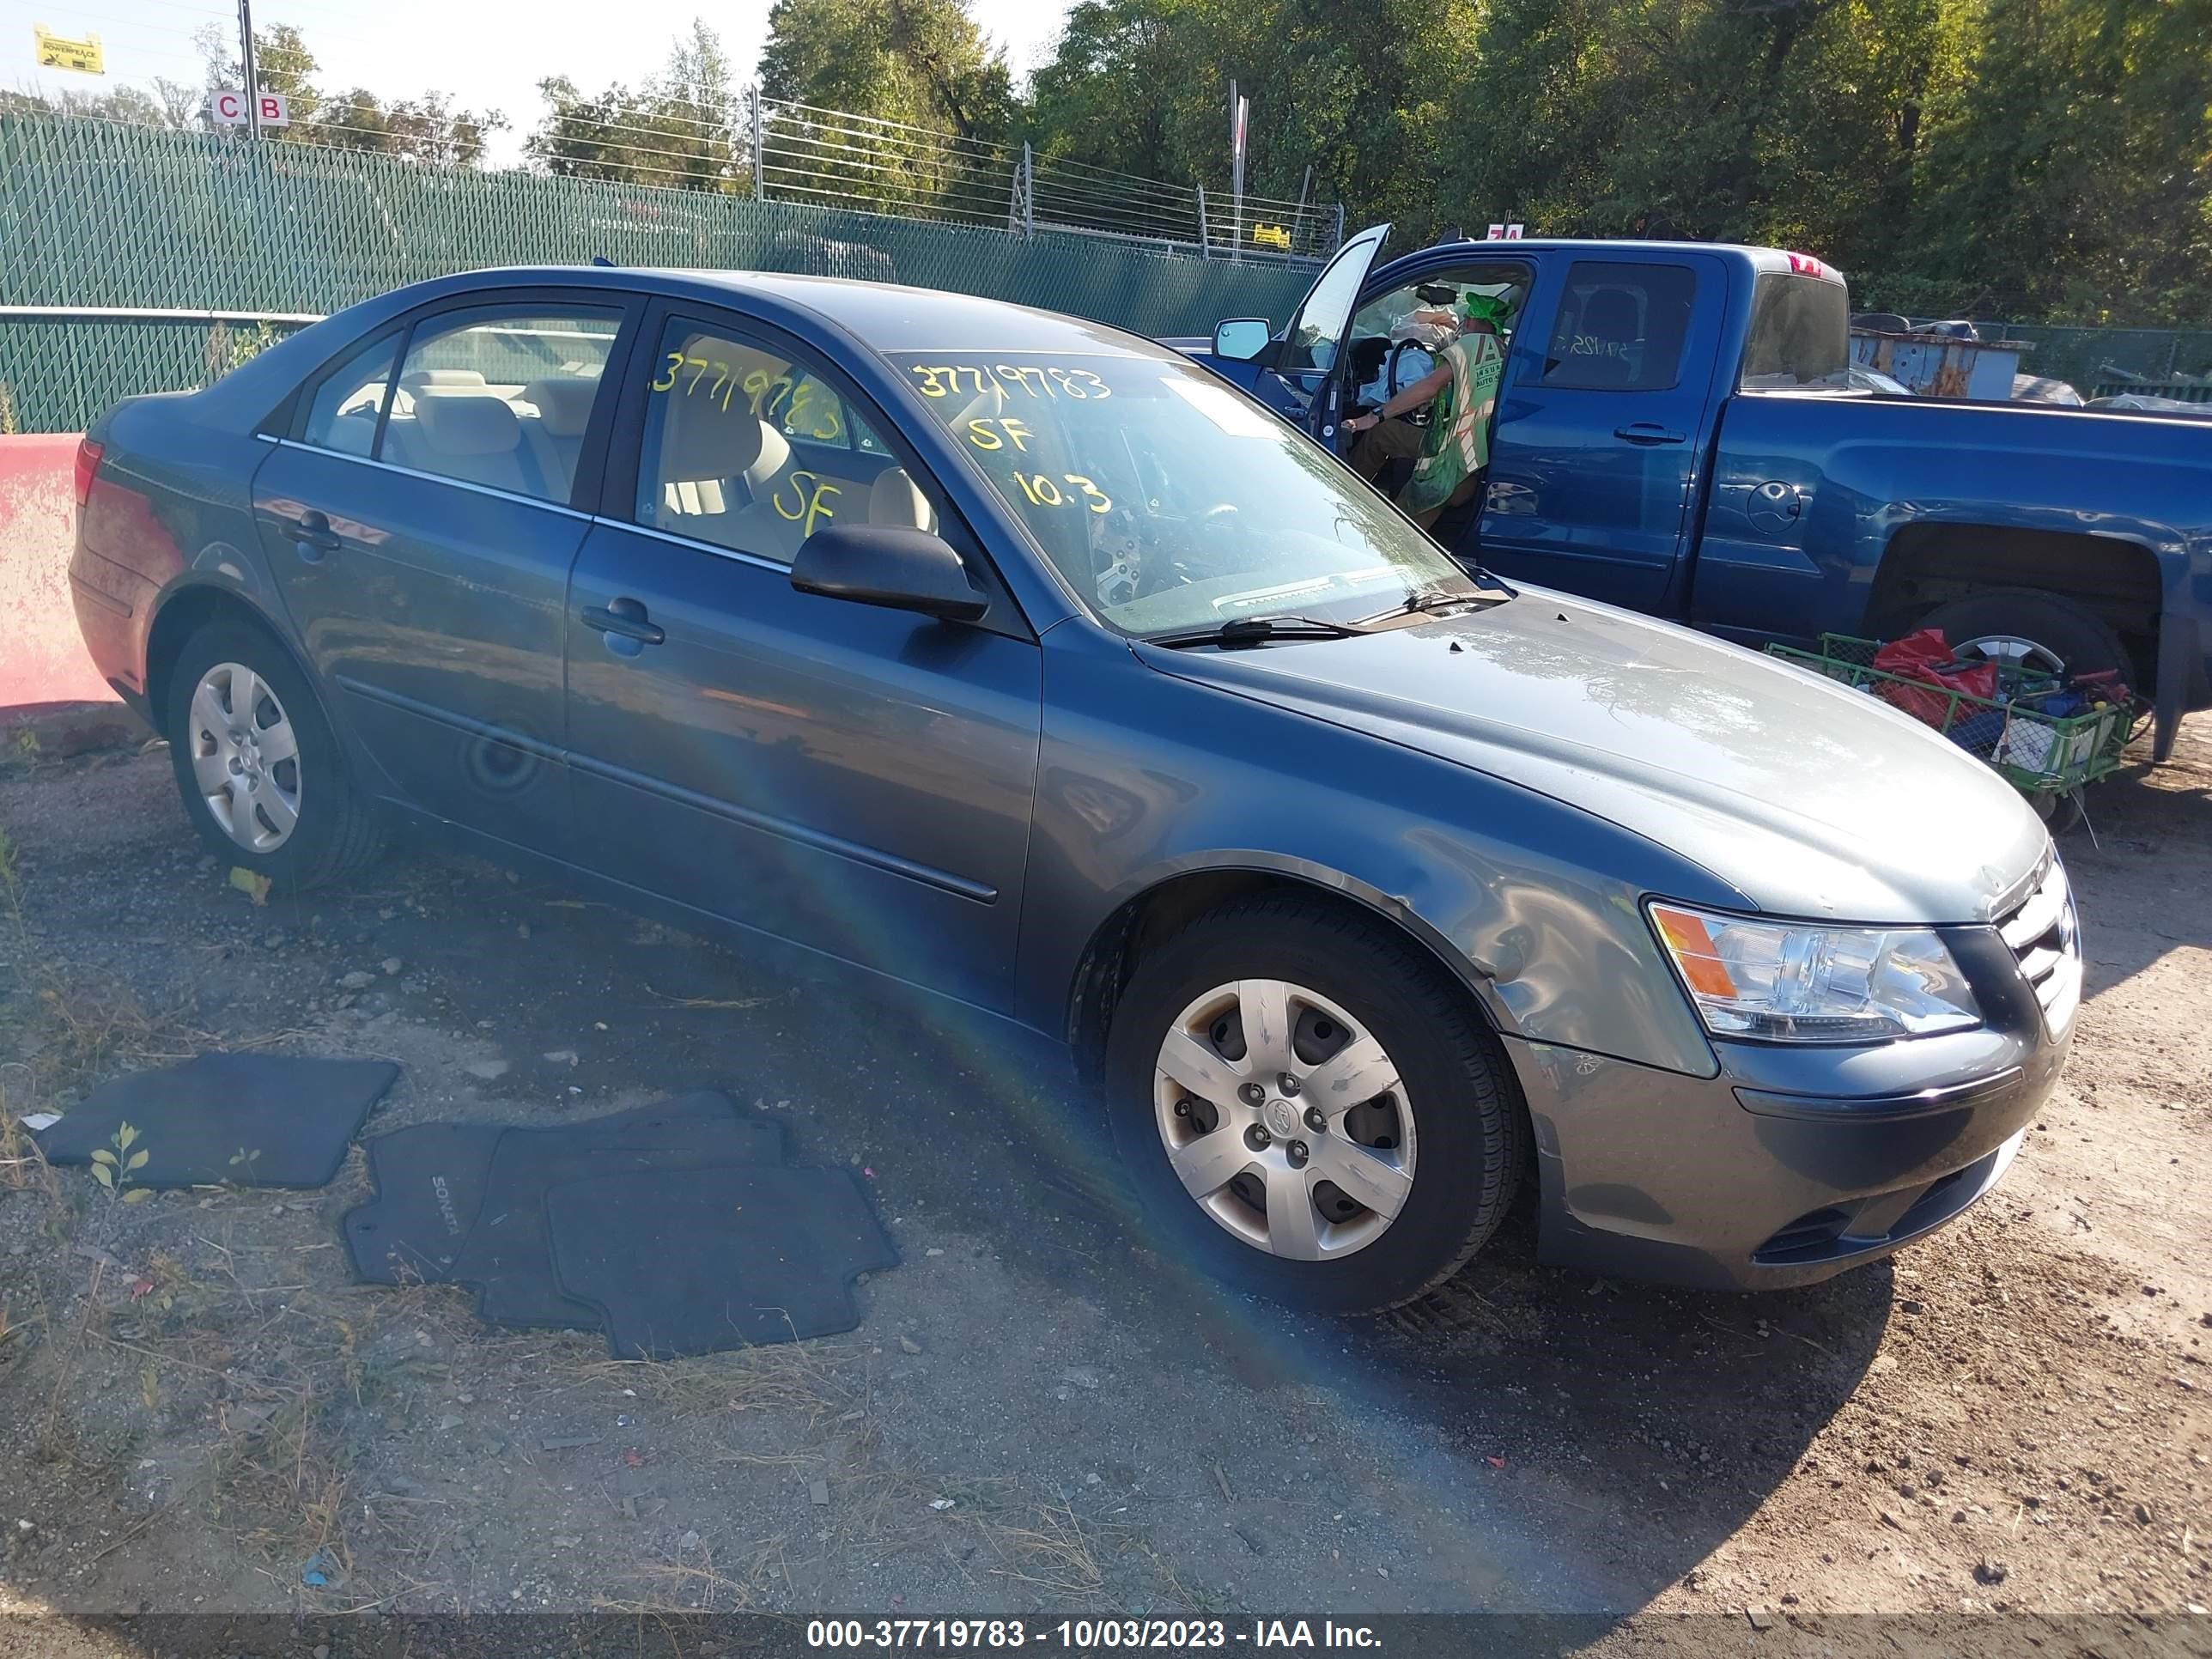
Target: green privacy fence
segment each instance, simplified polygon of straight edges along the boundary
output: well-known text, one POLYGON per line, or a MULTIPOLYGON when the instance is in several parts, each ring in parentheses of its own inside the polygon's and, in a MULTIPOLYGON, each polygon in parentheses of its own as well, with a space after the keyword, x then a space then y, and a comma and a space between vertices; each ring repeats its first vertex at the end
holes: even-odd
POLYGON ((2169 383, 2212 377, 2212 330, 2171 330, 2008 324, 1982 325, 1983 337, 2021 341, 2031 345, 2021 358, 2021 371, 2069 382, 2086 398, 2097 389, 2124 391, 2129 382, 2146 382, 2145 390, 2167 391, 2169 383))
POLYGON ((1035 235, 698 192, 509 172, 480 173, 316 146, 167 131, 88 119, 0 116, 0 307, 145 308, 229 313, 232 318, 26 318, 0 310, 0 429, 74 431, 125 394, 201 386, 295 321, 240 322, 239 313, 324 313, 414 280, 488 265, 588 263, 778 270, 870 278, 981 295, 1068 312, 1152 335, 1204 334, 1224 315, 1285 317, 1312 275, 1306 270, 1200 258, 1117 240, 1039 231, 1035 235))

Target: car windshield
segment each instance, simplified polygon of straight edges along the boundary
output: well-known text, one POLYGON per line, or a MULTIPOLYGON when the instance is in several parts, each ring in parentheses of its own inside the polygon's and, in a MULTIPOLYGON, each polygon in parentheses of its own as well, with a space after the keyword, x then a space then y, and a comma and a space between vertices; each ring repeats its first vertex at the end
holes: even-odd
POLYGON ((1206 628, 1247 617, 1296 616, 1348 623, 1439 590, 1471 591, 1474 584, 1431 539, 1310 440, 1198 366, 1138 355, 935 352, 891 356, 1065 577, 1111 627, 1140 637, 1206 628))

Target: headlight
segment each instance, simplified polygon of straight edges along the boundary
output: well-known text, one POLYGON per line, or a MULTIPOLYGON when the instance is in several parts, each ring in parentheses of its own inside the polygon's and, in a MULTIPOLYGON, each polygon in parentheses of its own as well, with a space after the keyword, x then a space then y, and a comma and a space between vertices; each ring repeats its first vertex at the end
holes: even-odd
POLYGON ((1775 1041, 1865 1042, 1935 1033, 1978 1025, 1982 1018, 1971 988, 1940 935, 1927 928, 1863 928, 1756 921, 1655 902, 1649 908, 1656 930, 1711 1035, 1775 1041))

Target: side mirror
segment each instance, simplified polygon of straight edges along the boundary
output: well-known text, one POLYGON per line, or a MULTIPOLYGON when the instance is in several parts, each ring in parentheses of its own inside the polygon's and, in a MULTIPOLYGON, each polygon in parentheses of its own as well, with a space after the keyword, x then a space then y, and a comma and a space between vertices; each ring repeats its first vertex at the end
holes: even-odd
POLYGON ((1226 319, 1218 324, 1213 337, 1212 352, 1215 356, 1227 360, 1249 361, 1258 356, 1272 341, 1272 329, 1266 319, 1226 319))
POLYGON ((971 585, 957 553, 937 534, 910 527, 883 525, 830 526, 813 533, 799 547, 788 577, 794 590, 830 598, 912 611, 949 621, 975 621, 988 609, 988 600, 971 585))

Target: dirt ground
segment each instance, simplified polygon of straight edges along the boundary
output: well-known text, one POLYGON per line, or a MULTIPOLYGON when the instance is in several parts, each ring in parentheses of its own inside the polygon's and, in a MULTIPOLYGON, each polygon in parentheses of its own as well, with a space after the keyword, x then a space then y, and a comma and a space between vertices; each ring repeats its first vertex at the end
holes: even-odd
POLYGON ((895 1012, 851 982, 780 974, 630 916, 419 850, 398 853, 351 889, 256 905, 191 838, 160 752, 15 766, 0 779, 0 1118, 67 1104, 102 1078, 216 1047, 396 1059, 404 1069, 368 1133, 441 1118, 550 1124, 714 1086, 785 1121, 797 1161, 860 1170, 904 1259, 860 1289, 866 1321, 851 1337, 661 1365, 614 1363, 596 1338, 483 1327, 461 1292, 352 1284, 337 1221, 370 1190, 359 1150, 326 1191, 204 1190, 121 1203, 79 1170, 47 1170, 20 1137, 0 1143, 0 1614, 475 1613, 605 1608, 987 1616, 998 1612, 1487 1611, 1593 1613, 1622 1652, 1666 1646, 1661 1614, 1723 1613, 1737 1632, 1846 1632, 1856 1614, 2034 1613, 2058 1634, 2081 1614, 2116 1618, 2095 1652, 2207 1651, 2212 1532, 2212 719, 2198 720, 2173 764, 2106 784, 2066 849, 2085 919, 2090 993, 2064 1081, 2002 1188, 1936 1240, 1809 1291, 1725 1298, 1611 1283, 1536 1266, 1528 1207, 1443 1295, 1387 1320, 1332 1324, 1223 1297, 1151 1253, 1097 1170, 1106 1143, 1054 1056, 895 1012))

